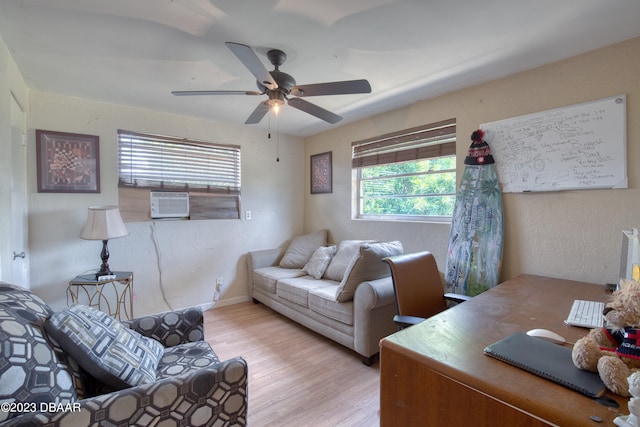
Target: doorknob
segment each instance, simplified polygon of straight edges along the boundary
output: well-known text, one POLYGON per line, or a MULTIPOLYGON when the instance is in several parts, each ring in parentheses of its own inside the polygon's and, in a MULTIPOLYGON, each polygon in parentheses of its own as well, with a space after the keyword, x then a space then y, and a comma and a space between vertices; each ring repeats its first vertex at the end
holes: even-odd
POLYGON ((14 250, 13 255, 13 260, 17 259, 15 258, 20 258, 24 259, 26 256, 25 252, 23 251, 20 253, 16 253, 14 250))

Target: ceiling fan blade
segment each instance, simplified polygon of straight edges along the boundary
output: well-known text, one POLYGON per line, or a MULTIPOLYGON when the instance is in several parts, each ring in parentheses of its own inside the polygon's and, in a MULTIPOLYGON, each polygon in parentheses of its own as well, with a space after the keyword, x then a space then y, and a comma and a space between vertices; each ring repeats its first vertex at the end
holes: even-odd
POLYGON ((176 96, 181 96, 204 95, 261 95, 261 93, 256 91, 218 91, 220 90, 212 91, 208 91, 172 91, 171 93, 176 96))
POLYGON ((242 44, 230 42, 224 42, 227 46, 256 78, 258 82, 270 89, 274 89, 278 87, 276 82, 250 46, 242 44))
POLYGON ((268 101, 263 101, 258 105, 245 122, 245 124, 256 124, 260 122, 265 115, 266 115, 270 108, 268 101))
POLYGON ((331 112, 327 110, 300 98, 293 98, 288 100, 289 105, 302 111, 312 115, 325 121, 329 123, 334 124, 342 120, 342 117, 331 112))
POLYGON ((360 80, 356 80, 332 82, 303 85, 292 86, 291 90, 291 94, 297 96, 314 96, 329 95, 348 94, 371 93, 371 87, 369 83, 365 78, 360 80))

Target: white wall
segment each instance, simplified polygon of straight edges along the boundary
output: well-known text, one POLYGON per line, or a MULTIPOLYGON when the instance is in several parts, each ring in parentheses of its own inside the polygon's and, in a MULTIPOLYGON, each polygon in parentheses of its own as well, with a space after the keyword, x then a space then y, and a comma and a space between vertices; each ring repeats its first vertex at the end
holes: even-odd
POLYGON ((529 273, 601 283, 617 281, 622 230, 640 226, 640 169, 636 167, 640 160, 640 37, 628 41, 509 77, 455 92, 323 133, 305 140, 305 231, 330 228, 335 242, 346 238, 400 239, 406 251, 429 250, 435 254, 440 268, 444 269, 450 224, 416 223, 397 223, 351 220, 351 188, 350 145, 353 141, 453 117, 457 118, 458 156, 458 179, 463 169, 463 161, 471 142, 470 135, 480 124, 526 114, 627 93, 627 129, 629 190, 592 190, 504 195, 505 240, 502 278, 507 279, 523 273, 529 273), (333 194, 309 195, 309 155, 333 151, 334 189, 333 194))
POLYGON ((11 97, 15 98, 19 105, 26 111, 28 107, 28 89, 6 47, 4 43, 0 38, 0 218, 6 218, 0 221, 0 278, 7 278, 12 276, 11 268, 13 260, 11 255, 14 250, 22 250, 11 246, 11 222, 9 221, 11 213, 11 192, 12 188, 11 155, 7 154, 12 152, 11 141, 11 118, 10 109, 11 97))
POLYGON ((112 270, 133 271, 135 293, 134 314, 138 315, 212 302, 216 277, 223 276, 224 284, 220 304, 247 300, 245 253, 251 250, 275 247, 302 231, 303 215, 303 184, 299 178, 304 173, 303 158, 304 149, 301 139, 280 136, 280 161, 276 162, 276 142, 267 139, 266 133, 247 126, 238 127, 32 90, 30 94, 30 113, 28 117, 30 200, 30 245, 32 289, 55 308, 66 306, 65 290, 68 282, 74 275, 99 268, 101 242, 83 240, 78 237, 85 220, 87 206, 118 203, 117 174, 117 130, 122 129, 241 145, 242 167, 242 210, 252 210, 252 220, 165 221, 128 223, 129 236, 109 242, 110 257, 109 263, 112 270), (98 135, 100 148, 101 190, 100 194, 37 193, 35 161, 35 129, 98 135))

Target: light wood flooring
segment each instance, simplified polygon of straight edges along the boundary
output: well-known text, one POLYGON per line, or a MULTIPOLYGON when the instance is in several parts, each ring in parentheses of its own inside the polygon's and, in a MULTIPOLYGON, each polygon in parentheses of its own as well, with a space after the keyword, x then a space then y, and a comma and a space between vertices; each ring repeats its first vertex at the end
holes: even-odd
POLYGON ((249 380, 248 426, 253 427, 276 426, 280 427, 331 426, 355 426, 372 427, 379 426, 379 360, 369 367, 362 364, 360 357, 354 352, 292 321, 263 305, 247 302, 212 309, 205 312, 205 337, 221 360, 241 356, 247 361, 249 369, 249 380))

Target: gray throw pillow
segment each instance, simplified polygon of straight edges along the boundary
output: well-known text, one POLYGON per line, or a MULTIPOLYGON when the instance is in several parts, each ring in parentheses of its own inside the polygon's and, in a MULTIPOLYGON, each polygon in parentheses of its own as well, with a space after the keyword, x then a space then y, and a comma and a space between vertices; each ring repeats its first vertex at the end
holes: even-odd
POLYGON ((347 268, 353 258, 358 252, 361 245, 370 242, 376 242, 373 240, 342 240, 337 246, 337 250, 325 272, 323 277, 326 279, 333 280, 338 282, 342 281, 347 268))
POLYGON ((327 230, 321 230, 310 234, 294 237, 291 241, 284 255, 279 264, 280 267, 287 268, 296 268, 301 269, 309 260, 311 256, 318 247, 327 245, 327 230))
POLYGON ((76 305, 52 315, 46 322, 46 330, 60 345, 68 353, 74 358, 81 367, 105 384, 118 389, 154 382, 159 361, 164 353, 164 347, 158 342, 126 327, 103 312, 91 307, 80 305, 76 305))
POLYGON ((359 249, 359 254, 353 258, 346 271, 343 279, 336 291, 336 301, 343 302, 353 299, 356 288, 361 282, 390 276, 390 270, 388 265, 381 260, 389 256, 399 255, 403 253, 403 248, 401 242, 397 241, 391 242, 369 243, 362 244, 359 249))
POLYGON ((317 248, 307 263, 302 270, 308 274, 316 279, 320 279, 323 275, 331 260, 336 251, 336 246, 330 246, 326 247, 321 247, 317 248))

